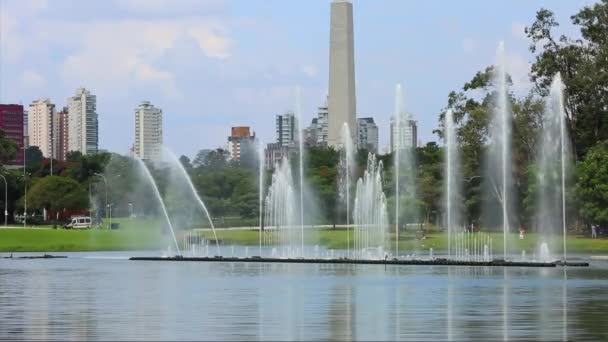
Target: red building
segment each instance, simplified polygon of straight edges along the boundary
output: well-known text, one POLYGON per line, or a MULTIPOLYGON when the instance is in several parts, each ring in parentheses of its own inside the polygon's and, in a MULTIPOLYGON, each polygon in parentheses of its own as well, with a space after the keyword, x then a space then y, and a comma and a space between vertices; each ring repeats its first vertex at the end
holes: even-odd
POLYGON ((9 165, 23 165, 24 127, 24 109, 22 105, 12 104, 0 104, 0 129, 4 131, 6 135, 6 137, 12 140, 17 144, 18 148, 16 159, 7 163, 9 165))

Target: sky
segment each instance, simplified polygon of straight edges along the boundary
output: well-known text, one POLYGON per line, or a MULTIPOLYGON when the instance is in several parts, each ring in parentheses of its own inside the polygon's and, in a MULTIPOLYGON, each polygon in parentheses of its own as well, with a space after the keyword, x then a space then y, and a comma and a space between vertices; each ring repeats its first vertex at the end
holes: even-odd
MULTIPOLYGON (((141 101, 148 100, 164 111, 164 143, 177 154, 192 156, 200 149, 225 146, 231 126, 251 126, 263 142, 275 141, 275 115, 294 109, 296 87, 301 88, 303 116, 306 126, 316 114, 316 108, 324 103, 328 87, 329 29, 330 0, 51 0, 0 0, 0 103, 28 103, 46 96, 61 109, 78 86, 84 86, 97 96, 100 148, 127 154, 134 140, 134 110, 141 101)), ((570 24, 570 16, 594 1, 588 0, 459 0, 353 0, 357 117, 374 117, 379 128, 381 150, 388 144, 389 119, 393 112, 396 83, 403 84, 406 108, 418 122, 419 142, 437 141, 432 131, 437 127, 439 113, 446 105, 448 92, 459 89, 479 71, 494 63, 497 44, 504 40, 507 53, 507 67, 514 80, 513 91, 524 94, 530 86, 528 74, 533 57, 528 50, 530 42, 525 36, 524 27, 531 24, 538 8, 552 9, 560 23, 559 33, 576 36, 578 30, 570 24)))

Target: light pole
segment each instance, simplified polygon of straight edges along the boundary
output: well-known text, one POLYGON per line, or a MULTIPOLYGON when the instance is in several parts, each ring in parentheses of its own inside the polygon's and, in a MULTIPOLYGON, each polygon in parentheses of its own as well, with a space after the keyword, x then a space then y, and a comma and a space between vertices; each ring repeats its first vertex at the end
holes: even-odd
POLYGON ((0 175, 4 181, 5 187, 5 196, 4 217, 4 225, 6 228, 7 224, 7 219, 8 213, 7 206, 8 202, 7 201, 7 181, 4 175, 0 175))
MULTIPOLYGON (((98 173, 94 173, 94 175, 101 177, 103 179, 105 186, 105 201, 106 215, 106 219, 108 216, 108 185, 106 177, 103 175, 98 173)), ((106 227, 109 228, 109 226, 106 227)), ((110 219, 111 221, 111 218, 110 219)))
POLYGON ((112 209, 113 203, 109 203, 111 204, 108 204, 109 215, 110 225, 109 223, 110 227, 109 229, 112 229, 111 218, 112 220, 112 209))
POLYGON ((27 173, 24 172, 24 228, 26 228, 27 214, 27 176, 31 174, 27 173))

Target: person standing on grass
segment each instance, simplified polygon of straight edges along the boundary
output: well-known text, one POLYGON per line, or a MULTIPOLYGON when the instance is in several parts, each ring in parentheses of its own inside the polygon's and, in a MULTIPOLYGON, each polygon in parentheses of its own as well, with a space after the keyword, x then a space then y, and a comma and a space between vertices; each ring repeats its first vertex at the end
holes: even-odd
POLYGON ((597 237, 597 225, 593 224, 591 226, 591 231, 592 239, 596 239, 597 237))

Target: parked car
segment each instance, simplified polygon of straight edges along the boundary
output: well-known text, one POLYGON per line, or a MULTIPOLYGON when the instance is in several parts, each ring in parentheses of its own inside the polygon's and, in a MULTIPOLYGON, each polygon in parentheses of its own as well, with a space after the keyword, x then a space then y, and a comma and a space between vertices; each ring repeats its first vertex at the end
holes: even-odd
POLYGON ((90 229, 92 226, 92 221, 90 217, 88 216, 75 216, 77 217, 73 217, 65 224, 63 226, 64 229, 90 229))

